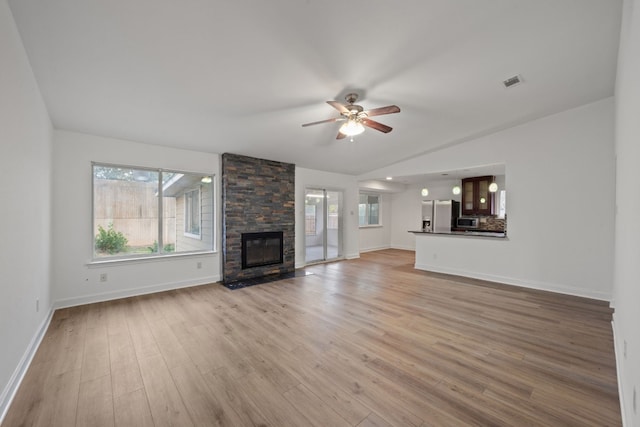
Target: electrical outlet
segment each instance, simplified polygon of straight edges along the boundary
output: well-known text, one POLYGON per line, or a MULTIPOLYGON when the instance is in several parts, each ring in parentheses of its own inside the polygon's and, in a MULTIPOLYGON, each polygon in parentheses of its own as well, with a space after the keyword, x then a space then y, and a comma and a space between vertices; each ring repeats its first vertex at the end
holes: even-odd
POLYGON ((201 269, 202 267, 202 262, 197 262, 197 269, 201 269))
POLYGON ((108 279, 107 273, 101 273, 100 276, 100 282, 107 282, 107 278, 108 279))

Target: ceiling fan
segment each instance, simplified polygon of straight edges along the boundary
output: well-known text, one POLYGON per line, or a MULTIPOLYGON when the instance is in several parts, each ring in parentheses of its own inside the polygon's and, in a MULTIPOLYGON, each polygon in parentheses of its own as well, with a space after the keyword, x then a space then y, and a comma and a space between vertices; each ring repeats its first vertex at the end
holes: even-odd
POLYGON ((336 139, 342 139, 350 135, 353 141, 353 136, 360 134, 364 131, 364 126, 372 128, 385 133, 389 133, 392 129, 391 127, 370 119, 368 117, 401 112, 400 108, 395 105, 377 108, 365 111, 362 106, 354 104, 359 96, 355 93, 350 93, 345 96, 347 104, 345 105, 335 101, 325 101, 330 105, 339 111, 341 116, 334 118, 303 124, 302 127, 325 123, 331 123, 341 121, 345 122, 340 128, 338 133, 336 139))

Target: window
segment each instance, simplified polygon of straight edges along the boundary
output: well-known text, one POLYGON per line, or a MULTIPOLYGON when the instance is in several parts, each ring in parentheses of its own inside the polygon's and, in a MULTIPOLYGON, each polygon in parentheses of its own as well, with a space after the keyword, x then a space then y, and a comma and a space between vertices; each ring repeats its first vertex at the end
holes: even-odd
POLYGON ((506 192, 505 190, 501 190, 499 194, 500 196, 498 214, 498 218, 501 219, 505 219, 506 215, 506 192))
POLYGON ((186 236, 194 238, 200 238, 201 217, 200 204, 200 189, 185 192, 184 198, 185 196, 184 228, 184 232, 186 236))
POLYGON ((93 163, 92 168, 93 190, 93 259, 121 259, 209 251, 213 250, 214 234, 213 207, 213 184, 211 175, 154 169, 110 165, 93 163))
POLYGON ((316 227, 316 211, 317 205, 305 204, 305 235, 310 236, 314 236, 317 234, 316 227))
POLYGON ((380 210, 380 196, 374 194, 360 193, 359 198, 359 226, 365 226, 380 225, 380 218, 379 214, 380 210))
POLYGON ((327 230, 339 230, 339 205, 337 200, 329 200, 329 196, 327 199, 328 206, 327 221, 327 230))

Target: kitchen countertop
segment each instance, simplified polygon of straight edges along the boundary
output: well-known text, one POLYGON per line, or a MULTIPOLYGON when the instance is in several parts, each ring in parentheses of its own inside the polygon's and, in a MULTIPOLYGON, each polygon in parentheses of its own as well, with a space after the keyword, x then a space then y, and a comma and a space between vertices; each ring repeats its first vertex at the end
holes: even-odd
POLYGON ((450 235, 455 236, 478 237, 505 238, 506 238, 506 232, 501 232, 482 230, 469 230, 461 231, 439 232, 430 232, 422 230, 409 230, 410 233, 426 235, 450 235))

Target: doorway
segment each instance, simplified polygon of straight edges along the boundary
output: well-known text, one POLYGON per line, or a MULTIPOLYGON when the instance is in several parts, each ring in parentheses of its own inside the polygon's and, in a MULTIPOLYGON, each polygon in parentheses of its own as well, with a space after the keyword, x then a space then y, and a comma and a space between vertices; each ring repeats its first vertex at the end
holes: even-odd
POLYGON ((339 259, 343 257, 342 214, 343 192, 318 188, 306 188, 305 193, 305 263, 307 264, 339 259))

